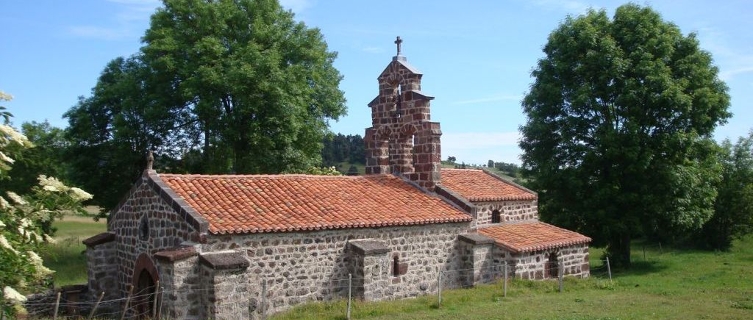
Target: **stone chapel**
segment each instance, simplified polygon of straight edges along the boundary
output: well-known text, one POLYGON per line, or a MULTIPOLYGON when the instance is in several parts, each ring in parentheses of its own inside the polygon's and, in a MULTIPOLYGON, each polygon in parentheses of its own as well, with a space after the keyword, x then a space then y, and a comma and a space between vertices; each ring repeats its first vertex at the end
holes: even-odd
MULTIPOLYGON (((441 167, 440 123, 431 121, 430 103, 434 98, 421 90, 422 74, 403 57, 398 36, 396 54, 378 77, 379 93, 370 103, 373 125, 365 131, 367 165, 365 176, 259 175, 191 175, 158 173, 149 166, 116 208, 112 209, 106 232, 84 240, 88 262, 88 291, 93 301, 103 291, 107 300, 135 297, 127 304, 132 315, 155 313, 169 319, 217 319, 254 318, 280 311, 301 303, 347 297, 347 283, 350 274, 354 296, 366 300, 400 299, 436 292, 441 271, 442 288, 457 288, 498 279, 505 264, 513 277, 536 279, 556 277, 559 269, 566 275, 589 276, 588 237, 538 221, 537 193, 479 169, 445 169, 441 167)), ((112 308, 125 308, 124 302, 112 308)))

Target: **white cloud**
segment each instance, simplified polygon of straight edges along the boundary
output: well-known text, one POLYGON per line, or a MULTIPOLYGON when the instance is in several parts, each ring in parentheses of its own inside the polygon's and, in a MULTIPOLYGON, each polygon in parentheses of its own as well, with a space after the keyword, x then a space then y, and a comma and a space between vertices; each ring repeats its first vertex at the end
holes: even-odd
POLYGON ((576 14, 584 13, 592 6, 587 3, 579 1, 573 0, 562 1, 560 0, 536 0, 532 2, 533 4, 548 10, 556 9, 563 10, 569 13, 576 14))
POLYGON ((161 2, 157 0, 106 0, 117 7, 117 13, 110 19, 111 23, 107 26, 97 25, 93 25, 71 26, 67 28, 69 34, 77 37, 88 38, 111 41, 116 40, 139 37, 142 31, 143 25, 149 18, 156 8, 160 6, 161 2))
POLYGON ((69 34, 79 37, 86 38, 98 39, 103 40, 117 40, 129 37, 131 35, 128 30, 124 29, 111 28, 92 26, 74 26, 68 28, 69 34))
POLYGON ((504 146, 516 146, 521 136, 517 130, 513 132, 496 132, 480 133, 476 132, 456 133, 449 133, 443 134, 441 138, 443 148, 448 147, 454 149, 473 149, 490 148, 504 146))
POLYGON ((312 6, 313 6, 313 0, 280 0, 280 3, 284 8, 292 10, 295 14, 300 14, 304 11, 312 6))
POLYGON ((519 95, 507 95, 501 94, 503 95, 498 95, 482 98, 466 100, 457 101, 450 103, 453 105, 462 105, 473 104, 493 102, 502 101, 520 101, 523 97, 519 95))
POLYGON ((385 52, 383 51, 385 50, 381 47, 371 46, 369 46, 361 48, 361 51, 368 53, 376 54, 385 52))

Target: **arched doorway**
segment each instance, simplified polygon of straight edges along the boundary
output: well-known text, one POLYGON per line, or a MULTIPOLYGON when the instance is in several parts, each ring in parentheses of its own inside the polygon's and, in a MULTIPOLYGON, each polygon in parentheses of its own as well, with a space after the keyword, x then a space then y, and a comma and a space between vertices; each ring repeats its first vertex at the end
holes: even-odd
POLYGON ((159 293, 157 289, 158 279, 159 281, 158 273, 153 263, 146 254, 141 254, 136 261, 132 283, 133 289, 132 301, 129 308, 134 312, 133 315, 138 319, 159 319, 159 312, 155 312, 155 308, 159 308, 159 293))

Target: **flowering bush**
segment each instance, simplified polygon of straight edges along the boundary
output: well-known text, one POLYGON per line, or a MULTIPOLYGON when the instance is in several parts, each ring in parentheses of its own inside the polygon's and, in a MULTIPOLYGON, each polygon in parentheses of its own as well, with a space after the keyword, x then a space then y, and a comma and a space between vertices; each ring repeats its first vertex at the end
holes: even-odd
MULTIPOLYGON (((27 194, 22 195, 9 191, 0 182, 0 287, 4 289, 0 300, 1 312, 12 315, 23 309, 18 304, 26 299, 18 291, 33 291, 41 286, 47 285, 53 271, 45 267, 41 258, 37 253, 42 245, 54 241, 50 234, 52 221, 63 214, 71 212, 84 212, 80 202, 91 199, 91 195, 80 189, 67 186, 55 178, 41 175, 38 178, 39 184, 31 189, 27 194)), ((0 124, 0 181, 10 179, 14 155, 19 149, 34 147, 25 136, 6 124, 0 124)))

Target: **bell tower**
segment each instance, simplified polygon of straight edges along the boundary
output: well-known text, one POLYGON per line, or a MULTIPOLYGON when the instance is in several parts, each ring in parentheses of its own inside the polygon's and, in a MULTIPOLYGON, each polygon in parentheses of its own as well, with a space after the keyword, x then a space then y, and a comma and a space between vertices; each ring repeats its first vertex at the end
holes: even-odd
POLYGON ((400 175, 431 191, 440 180, 441 156, 441 148, 440 141, 441 131, 439 122, 430 122, 430 101, 434 99, 421 91, 421 83, 422 73, 408 63, 406 57, 402 55, 402 39, 398 36, 395 42, 397 49, 397 54, 378 77, 379 95, 368 104, 372 112, 372 127, 366 129, 365 135, 366 151, 366 174, 391 174, 400 175))

